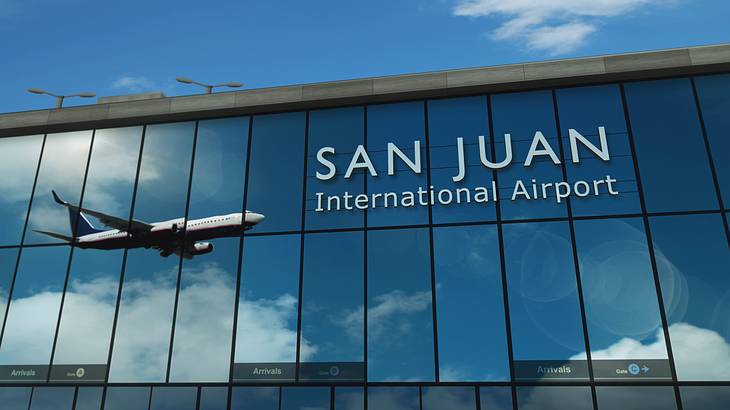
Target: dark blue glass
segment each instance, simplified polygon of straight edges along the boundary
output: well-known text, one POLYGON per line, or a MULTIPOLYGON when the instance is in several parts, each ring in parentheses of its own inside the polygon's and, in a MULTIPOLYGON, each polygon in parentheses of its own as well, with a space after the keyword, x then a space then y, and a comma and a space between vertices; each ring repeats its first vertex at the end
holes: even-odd
POLYGON ((687 77, 667 80, 629 83, 625 85, 627 101, 647 210, 649 212, 682 211, 712 209, 718 209, 717 198, 713 184, 706 150, 690 81, 687 77))
POLYGON ((232 391, 230 410, 279 410, 280 387, 234 387, 232 391))
POLYGON ((330 387, 282 387, 280 410, 330 410, 330 387))
POLYGON ((35 387, 33 391, 30 410, 72 410, 75 392, 75 387, 35 387))
POLYGON ((730 117, 727 113, 730 109, 730 75, 699 76, 695 78, 696 87, 705 127, 722 196, 724 205, 726 209, 730 208, 730 133, 730 117))
POLYGON ((12 175, 11 179, 5 177, 0 185, 0 218, 3 222, 3 228, 0 232, 0 245, 20 245, 22 234, 33 186, 43 141, 42 135, 0 139, 0 165, 3 175, 12 175))
POLYGON ((319 380, 363 380, 364 340, 364 232, 344 232, 340 233, 309 234, 304 237, 304 261, 301 331, 301 362, 312 363, 300 367, 300 380, 312 379, 319 380), (322 376, 320 371, 330 369, 334 366, 345 371, 322 376), (317 368, 320 363, 324 368, 317 368))
POLYGON ((196 410, 197 392, 197 388, 193 387, 155 387, 152 391, 150 410, 196 410))
POLYGON ((364 193, 365 174, 361 172, 354 172, 349 179, 344 177, 358 145, 364 145, 364 107, 349 107, 344 108, 310 111, 309 122, 307 169, 307 191, 305 220, 307 229, 317 229, 359 227, 363 226, 365 212, 352 205, 352 199, 349 200, 349 207, 354 208, 347 211, 343 196, 347 193, 354 196, 364 193), (330 171, 318 161, 317 153, 326 146, 334 149, 334 153, 323 153, 324 158, 336 165, 336 172, 330 179, 317 179, 317 173, 326 174, 330 171), (328 200, 329 196, 339 196, 339 200, 328 200), (338 211, 337 205, 340 202, 338 211))
POLYGON ((434 381, 434 354, 432 312, 431 270, 429 252, 429 236, 427 228, 426 229, 392 230, 368 231, 367 236, 368 253, 367 258, 368 280, 367 321, 368 381, 434 381))
POLYGON ((476 391, 474 387, 447 387, 441 386, 439 387, 423 387, 421 392, 422 396, 422 403, 421 410, 476 410, 476 399, 475 395, 476 391))
POLYGON ((586 386, 542 386, 538 387, 516 387, 517 403, 517 407, 521 410, 550 410, 554 409, 567 410, 593 410, 592 396, 590 387, 586 386))
POLYGON ((682 386, 680 389, 681 400, 683 410, 726 410, 730 401, 730 387, 726 386, 682 386))
POLYGON ((483 96, 451 99, 428 100, 429 143, 431 182, 437 191, 437 196, 442 189, 452 190, 453 202, 449 205, 436 204, 433 209, 433 223, 481 221, 495 220, 496 206, 492 196, 493 171, 481 164, 479 137, 484 136, 486 156, 492 161, 488 119, 487 99, 483 96), (460 169, 456 138, 463 138, 464 152, 464 177, 455 183, 454 178, 459 176, 460 169), (485 187, 488 192, 488 202, 476 202, 474 196, 476 187, 485 187), (461 188, 470 189, 468 196, 461 188))
POLYGON ((200 396, 200 400, 198 410, 227 410, 228 394, 228 387, 201 387, 200 396))
POLYGON ((678 408, 677 407, 674 389, 670 386, 597 386, 596 391, 597 402, 599 410, 669 410, 678 408))
POLYGON ((575 236, 579 260, 587 323, 595 378, 600 379, 624 378, 633 376, 664 379, 670 377, 657 297, 647 242, 642 219, 629 219, 583 220, 575 222, 575 236), (628 364, 621 361, 638 361, 639 368, 644 366, 644 360, 649 360, 645 366, 651 370, 644 373, 617 373, 618 369, 626 369, 628 364))
POLYGON ((246 209, 265 215, 266 219, 255 228, 255 232, 265 232, 298 230, 301 228, 304 161, 305 122, 307 115, 303 112, 257 116, 253 117, 248 189, 246 209))
POLYGON ((727 271, 730 264, 730 253, 722 219, 719 214, 654 217, 649 220, 663 297, 678 380, 710 380, 725 381, 730 380, 730 355, 724 352, 730 351, 730 323, 727 316, 730 311, 730 276, 727 271))
MULTIPOLYGON (((376 207, 368 210, 368 226, 381 226, 423 224, 428 222, 428 206, 419 205, 418 189, 428 190, 427 182, 424 103, 419 101, 393 104, 373 105, 367 107, 367 150, 378 176, 374 177, 368 174, 367 187, 369 194, 395 192, 402 201, 404 192, 413 192, 415 197, 414 206, 401 206, 400 200, 397 207, 393 207, 391 202, 386 209, 379 201, 376 207), (415 141, 420 142, 420 152, 421 172, 417 173, 396 156, 394 158, 394 175, 388 175, 388 143, 393 143, 412 161, 416 162, 415 141)), ((358 174, 368 170, 358 170, 358 174)), ((426 194, 422 198, 427 203, 426 194)))
POLYGON ((104 405, 104 410, 149 410, 151 390, 150 387, 108 387, 106 393, 104 405))
POLYGON ((364 389, 361 387, 337 387, 335 389, 334 410, 364 410, 364 389))
POLYGON ((511 328, 516 379, 534 380, 545 379, 571 379, 588 377, 582 319, 577 289, 573 251, 568 222, 545 222, 541 223, 508 224, 503 226, 504 247, 509 298, 511 328))
POLYGON ((16 262, 17 262, 18 248, 8 248, 6 249, 0 249, 0 329, 2 328, 5 318, 5 314, 9 300, 10 289, 15 271, 16 262))
MULTIPOLYGON (((571 195, 572 214, 576 216, 622 214, 637 213, 641 211, 633 162, 619 86, 614 84, 588 87, 576 87, 557 90, 556 94, 563 141, 563 156, 566 166, 568 182, 574 184, 578 181, 586 181, 591 189, 587 196, 571 195), (572 155, 569 129, 574 130, 587 139, 597 148, 601 148, 599 127, 604 127, 610 160, 605 161, 585 146, 576 138, 576 145, 579 163, 572 155), (604 180, 609 176, 617 181, 612 182, 612 189, 618 195, 611 195, 606 183, 595 185, 593 181, 604 180)), ((584 187, 580 187, 578 194, 582 195, 584 187)))
POLYGON ((537 149, 551 149, 560 162, 560 153, 552 95, 550 90, 507 94, 492 95, 492 116, 497 162, 505 158, 505 134, 511 135, 513 157, 512 164, 496 172, 499 183, 499 197, 503 219, 516 219, 558 217, 566 216, 565 200, 558 204, 554 188, 545 188, 547 198, 543 198, 541 184, 560 182, 563 178, 561 165, 557 164, 547 155, 536 155, 529 166, 524 165, 537 131, 541 132, 549 146, 537 145, 537 149), (522 181, 531 199, 519 195, 512 201, 517 182, 522 181), (538 198, 533 198, 532 183, 533 178, 538 186, 538 198))
POLYGON ((479 390, 480 410, 509 410, 513 409, 512 395, 512 391, 510 387, 480 387, 479 390))
POLYGON ((75 406, 74 410, 98 410, 101 408, 101 404, 103 392, 103 387, 79 387, 77 393, 75 406))
POLYGON ((59 195, 70 202, 78 204, 80 199, 85 171, 87 166, 92 135, 92 131, 80 131, 47 135, 37 179, 24 242, 33 244, 46 243, 58 243, 63 241, 35 231, 37 230, 54 232, 67 236, 72 236, 68 210, 54 202, 51 191, 55 190, 59 195))
POLYGON ((441 381, 478 381, 509 380, 509 367, 499 252, 499 246, 496 225, 439 228, 433 230, 434 239, 439 359, 439 376, 441 381))
POLYGON ((370 387, 367 391, 367 410, 420 410, 419 387, 370 387))
POLYGON ((4 410, 28 410, 31 393, 31 387, 0 387, 0 404, 1 402, 4 410))

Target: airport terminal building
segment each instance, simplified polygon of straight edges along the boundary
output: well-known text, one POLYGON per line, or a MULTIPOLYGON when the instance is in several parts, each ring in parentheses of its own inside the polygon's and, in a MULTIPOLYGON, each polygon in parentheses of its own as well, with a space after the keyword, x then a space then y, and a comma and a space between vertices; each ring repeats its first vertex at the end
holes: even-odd
POLYGON ((107 98, 94 105, 0 115, 0 406, 5 410, 347 410, 728 409, 730 398, 730 44, 179 97, 141 95, 107 98))

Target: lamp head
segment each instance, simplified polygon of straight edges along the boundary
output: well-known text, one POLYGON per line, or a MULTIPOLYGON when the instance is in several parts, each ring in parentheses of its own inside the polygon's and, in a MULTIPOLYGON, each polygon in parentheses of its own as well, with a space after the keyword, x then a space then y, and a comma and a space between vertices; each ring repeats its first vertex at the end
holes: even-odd
POLYGON ((177 77, 176 80, 181 83, 188 84, 192 84, 193 82, 193 80, 189 78, 183 77, 177 77))

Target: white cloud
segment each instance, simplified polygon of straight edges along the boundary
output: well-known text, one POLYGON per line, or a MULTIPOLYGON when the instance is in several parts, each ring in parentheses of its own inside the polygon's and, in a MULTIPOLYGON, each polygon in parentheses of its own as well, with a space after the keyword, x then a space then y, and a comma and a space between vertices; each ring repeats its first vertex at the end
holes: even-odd
POLYGON ((113 82, 112 87, 116 89, 122 89, 127 90, 133 92, 142 92, 156 90, 159 88, 156 83, 143 76, 133 77, 135 76, 123 76, 113 82))
POLYGON ((453 11, 456 16, 476 17, 499 16, 508 19, 489 34, 493 40, 508 40, 519 41, 529 49, 555 55, 571 52, 580 47, 587 40, 588 36, 598 30, 600 23, 605 19, 628 14, 642 7, 671 3, 677 0, 508 0, 460 0, 453 11))

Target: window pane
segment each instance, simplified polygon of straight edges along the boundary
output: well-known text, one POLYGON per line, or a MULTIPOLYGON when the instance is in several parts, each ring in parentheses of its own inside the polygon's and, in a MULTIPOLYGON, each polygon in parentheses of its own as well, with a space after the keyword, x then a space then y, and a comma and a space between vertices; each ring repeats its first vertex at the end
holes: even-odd
POLYGON ((79 387, 77 393, 76 401, 75 406, 75 410, 99 410, 101 406, 102 397, 103 391, 103 387, 79 387))
POLYGON ((364 271, 364 232, 344 232, 343 233, 309 234, 305 236, 301 345, 308 347, 307 356, 302 353, 299 380, 342 380, 360 381, 364 380, 364 337, 363 333, 364 271))
POLYGON ((536 180, 539 189, 541 183, 553 183, 562 181, 562 167, 554 163, 548 155, 535 155, 530 166, 524 166, 528 153, 538 131, 542 133, 548 144, 537 144, 537 152, 550 149, 560 159, 560 152, 554 114, 552 94, 549 90, 506 94, 492 95, 492 112, 495 146, 498 159, 503 159, 505 154, 505 134, 511 134, 513 158, 512 164, 498 172, 502 219, 542 218, 566 216, 565 202, 558 203, 553 189, 545 188, 545 196, 540 189, 538 198, 533 198, 531 181, 536 180), (529 199, 523 195, 519 195, 512 201, 517 182, 521 180, 529 195, 529 199))
POLYGON ((562 386, 560 387, 517 387, 517 405, 520 410, 551 410, 555 409, 568 410, 593 410, 592 396, 590 387, 576 386, 562 386))
POLYGON ((712 180, 707 156, 690 82, 686 77, 677 79, 630 83, 625 86, 627 100, 645 198, 647 211, 652 212, 718 209, 717 199, 712 180))
POLYGON ((362 227, 364 222, 364 212, 353 206, 353 199, 348 199, 349 205, 345 205, 343 196, 346 192, 354 197, 364 193, 365 174, 361 172, 354 172, 349 179, 344 177, 357 146, 364 144, 364 107, 359 107, 344 108, 310 111, 309 124, 307 169, 307 197, 305 222, 307 229, 318 229, 356 227, 362 227), (317 178, 316 173, 326 174, 329 170, 321 165, 317 158, 318 151, 325 147, 335 148, 334 154, 326 154, 325 158, 336 166, 336 173, 332 178, 321 180, 317 178), (339 200, 328 200, 328 196, 339 196, 339 200), (347 211, 347 207, 355 208, 347 211))
MULTIPOLYGON (((420 186, 427 191, 425 130, 424 109, 423 101, 392 104, 372 105, 367 107, 367 150, 378 176, 374 177, 368 174, 367 187, 369 194, 395 192, 399 200, 398 207, 393 207, 392 201, 386 209, 378 198, 377 207, 368 210, 368 226, 378 226, 424 224, 428 222, 428 210, 426 206, 419 205, 418 190, 420 186), (394 175, 388 175, 388 143, 394 143, 411 161, 416 162, 415 141, 419 141, 420 149, 421 173, 416 173, 398 157, 394 156, 394 175), (414 206, 400 206, 404 191, 415 193, 414 206)), ((368 171, 358 170, 358 173, 368 171)))
POLYGON ((575 222, 575 235, 580 264, 588 329, 593 363, 595 379, 666 379, 671 377, 667 359, 666 345, 662 328, 653 274, 642 219, 609 219, 605 220, 584 220, 575 222))
POLYGON ((197 388, 193 387, 155 387, 152 392, 150 410, 196 410, 197 392, 197 388))
POLYGON ((297 230, 301 228, 304 151, 305 112, 295 112, 291 113, 255 116, 253 120, 247 201, 246 210, 263 214, 267 218, 256 228, 256 232, 284 231, 297 230))
POLYGON ((510 387, 482 387, 479 389, 480 401, 480 410, 509 410, 513 409, 512 396, 512 392, 510 387))
POLYGON ((408 230, 392 230, 370 231, 367 238, 368 290, 367 325, 368 381, 434 381, 434 355, 432 315, 431 273, 428 229, 413 229, 408 230))
POLYGON ((200 401, 198 410, 227 410, 228 394, 228 387, 201 387, 200 397, 200 401))
POLYGON ((182 381, 221 382, 228 381, 230 370, 230 362, 236 282, 240 239, 236 238, 217 239, 212 253, 196 256, 191 260, 184 260, 180 289, 170 377, 170 381, 182 381))
POLYGON ((464 381, 509 380, 509 369, 498 238, 496 226, 473 226, 434 229, 434 255, 436 278, 439 362, 440 381, 464 381))
POLYGON ((75 387, 35 387, 33 390, 31 405, 30 410, 72 410, 75 391, 75 387))
POLYGON ((368 410, 419 410, 420 406, 419 391, 418 387, 372 387, 367 390, 368 397, 367 406, 368 410))
POLYGON ((680 388, 682 406, 683 410, 724 410, 730 402, 730 387, 726 386, 684 386, 680 388))
POLYGON ((588 87, 576 87, 556 90, 563 140, 563 151, 569 183, 573 184, 581 180, 588 182, 592 190, 588 196, 580 197, 575 195, 571 196, 572 213, 577 216, 637 213, 641 212, 633 162, 619 86, 615 85, 603 85, 588 87), (573 129, 592 143, 596 148, 601 148, 599 127, 604 127, 610 160, 604 161, 594 153, 576 140, 576 145, 580 163, 576 163, 572 156, 569 129, 573 129), (607 184, 599 184, 599 195, 595 195, 595 180, 604 180, 609 176, 617 181, 611 183, 616 195, 610 195, 607 184))
POLYGON ((234 387, 232 391, 231 404, 231 410, 279 410, 279 406, 280 388, 276 387, 234 387))
POLYGON ((0 329, 2 328, 5 317, 6 310, 9 300, 8 300, 17 260, 18 249, 14 248, 9 248, 7 249, 0 249, 0 329))
POLYGON ((730 118, 727 114, 730 109, 730 75, 717 75, 713 76, 700 76, 695 78, 697 90, 707 134, 711 149, 714 164, 725 208, 730 208, 730 135, 728 131, 730 127, 730 118))
POLYGON ((422 387, 422 410, 476 410, 475 393, 475 389, 472 387, 422 387))
POLYGON ((337 387, 335 390, 335 397, 334 410, 364 410, 364 389, 361 387, 337 387))
POLYGON ((150 402, 150 387, 108 387, 105 400, 104 410, 148 410, 150 402))
POLYGON ((597 403, 600 410, 669 410, 677 408, 674 390, 671 386, 648 386, 644 387, 628 386, 598 386, 596 390, 597 403))
POLYGON ((8 310, 3 339, 0 348, 0 380, 12 382, 31 381, 46 381, 60 304, 62 291, 68 265, 69 247, 52 247, 28 248, 23 250, 16 277, 12 298, 8 310))
POLYGON ((156 252, 144 249, 133 249, 128 252, 114 342, 109 378, 113 382, 163 382, 166 377, 174 301, 175 297, 179 258, 175 256, 164 258, 159 256, 156 252))
POLYGON ((495 205, 492 195, 493 171, 481 164, 480 155, 479 136, 485 136, 485 152, 488 158, 493 161, 492 157, 488 121, 487 99, 483 96, 452 99, 428 100, 429 141, 431 177, 431 184, 435 186, 437 191, 448 189, 454 191, 454 201, 450 206, 437 204, 433 209, 433 222, 438 223, 495 220, 495 205), (460 166, 458 158, 457 138, 463 138, 464 175, 462 180, 456 182, 452 179, 460 174, 460 166), (477 186, 487 188, 489 202, 477 202, 474 197, 477 186), (461 197, 460 187, 470 189, 469 195, 461 197))
POLYGON ((0 138, 0 169, 3 175, 12 175, 12 178, 3 178, 0 184, 0 217, 3 222, 3 228, 0 232, 0 245, 15 245, 20 244, 22 232, 26 217, 42 146, 43 136, 38 135, 13 138, 0 138))
POLYGON ((727 318, 730 307, 730 277, 727 269, 730 264, 730 253, 721 215, 687 215, 685 216, 657 217, 651 218, 650 223, 670 335, 678 380, 730 380, 730 329, 727 318))
POLYGON ((27 410, 31 394, 31 387, 0 387, 0 401, 3 405, 3 410, 27 410))
POLYGON ((515 380, 588 379, 588 374, 581 311, 578 296, 573 251, 568 222, 546 222, 544 223, 508 224, 503 227, 505 257, 509 297, 513 352, 515 363, 515 380))
POLYGON ((330 410, 330 387, 282 387, 280 410, 330 410))
MULTIPOLYGON (((294 380, 296 356, 298 300, 300 257, 300 235, 279 235, 273 236, 247 237, 243 244, 243 262, 236 337, 235 362, 233 378, 237 380, 255 381, 294 380)), ((302 357, 307 358, 311 353, 312 346, 305 344, 301 346, 302 357)))

